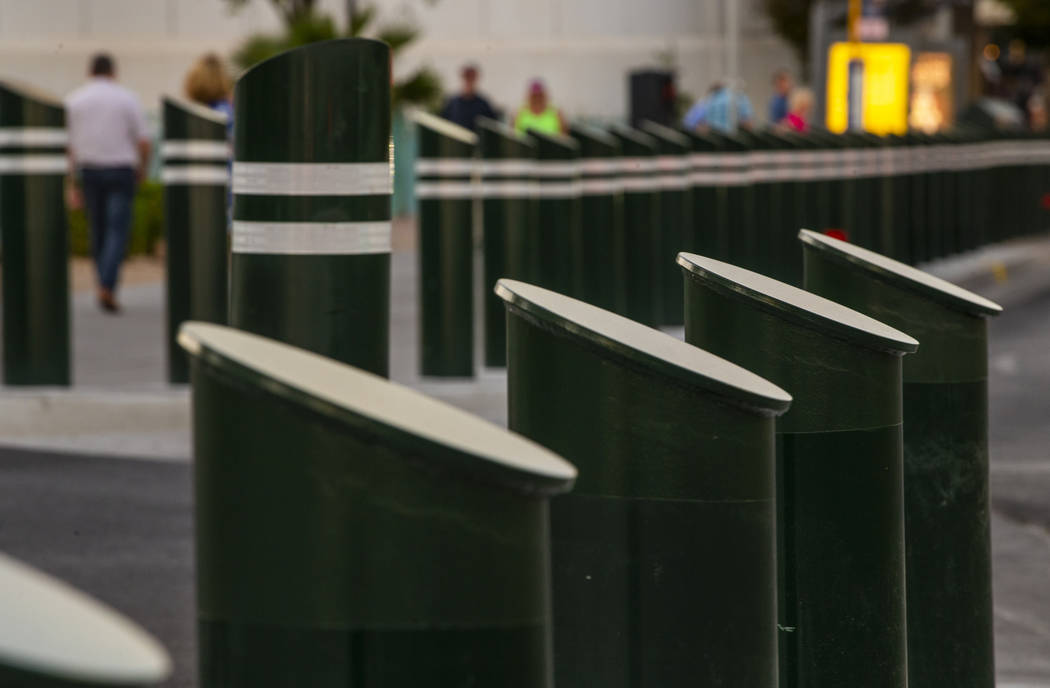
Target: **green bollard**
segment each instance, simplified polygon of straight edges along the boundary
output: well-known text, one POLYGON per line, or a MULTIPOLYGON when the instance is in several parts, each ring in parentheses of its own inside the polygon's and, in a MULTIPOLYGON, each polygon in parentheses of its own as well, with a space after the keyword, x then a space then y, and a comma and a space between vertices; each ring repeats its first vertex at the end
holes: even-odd
MULTIPOLYGON (((584 125, 572 125, 569 133, 580 145, 581 234, 582 240, 574 270, 579 271, 582 283, 579 298, 602 308, 620 313, 625 312, 627 305, 627 262, 623 207, 623 191, 619 180, 621 145, 617 139, 601 129, 584 125)), ((500 299, 493 290, 491 297, 500 299)), ((502 311, 502 299, 499 303, 502 311)))
POLYGON ((532 269, 527 271, 538 283, 562 293, 577 294, 581 288, 580 275, 573 269, 577 264, 581 246, 581 214, 579 176, 579 144, 569 137, 529 130, 528 134, 536 141, 537 220, 533 258, 535 262, 532 269))
POLYGON ((236 82, 233 181, 234 201, 232 243, 230 321, 234 327, 284 341, 385 376, 388 370, 392 180, 390 157, 390 51, 384 42, 366 39, 340 39, 311 44, 282 53, 251 68, 236 82))
POLYGON ((610 130, 622 145, 620 179, 624 194, 623 206, 626 265, 626 310, 620 314, 655 328, 660 322, 659 242, 662 213, 656 157, 659 145, 654 138, 638 130, 626 127, 618 127, 610 130))
POLYGON ((921 351, 903 361, 904 469, 909 684, 915 686, 950 686, 954 688, 991 688, 995 685, 988 490, 987 383, 987 317, 1002 312, 998 305, 937 278, 886 257, 831 238, 803 230, 800 235, 804 247, 806 288, 896 327, 906 328, 923 342, 921 351))
POLYGON ((551 501, 555 684, 562 688, 659 686, 670 688, 699 685, 765 688, 776 685, 774 418, 788 408, 791 396, 758 376, 671 337, 620 316, 528 284, 501 279, 496 290, 507 303, 509 427, 568 457, 582 470, 575 493, 551 501))
POLYGON ((3 382, 8 385, 46 385, 67 386, 71 384, 70 319, 68 266, 69 244, 63 184, 67 170, 65 118, 64 105, 25 88, 0 81, 0 248, 2 252, 3 382))
POLYGON ((901 357, 919 344, 906 334, 838 304, 758 274, 698 255, 681 254, 678 259, 685 272, 686 340, 763 376, 793 393, 792 409, 777 422, 777 491, 780 687, 791 688, 846 686, 853 688, 905 688, 907 684, 902 466, 901 357))
POLYGON ((225 114, 197 104, 166 96, 162 102, 164 137, 162 144, 166 254, 168 377, 170 383, 188 383, 188 359, 176 341, 179 328, 183 321, 194 320, 225 324, 227 320, 228 288, 228 251, 227 208, 230 148, 227 139, 227 118, 225 114))
POLYGON ((493 291, 498 280, 504 277, 525 278, 524 272, 533 262, 524 253, 535 245, 534 236, 536 230, 534 168, 535 144, 527 137, 500 122, 481 117, 476 122, 479 140, 483 231, 484 365, 491 367, 504 367, 506 358, 505 316, 502 301, 493 291))
POLYGON ((734 262, 749 261, 753 258, 755 247, 755 211, 753 190, 751 185, 750 162, 751 145, 748 138, 740 134, 723 134, 711 132, 711 136, 719 142, 720 154, 718 175, 724 192, 725 214, 723 219, 727 223, 721 233, 724 243, 719 253, 734 262))
POLYGON ((381 686, 386 688, 484 686, 551 688, 549 496, 569 489, 576 469, 543 448, 462 411, 365 372, 285 344, 221 326, 188 323, 179 338, 190 354, 194 420, 197 592, 201 688, 381 686))
POLYGON ((417 180, 415 190, 418 201, 418 241, 420 304, 420 369, 423 376, 450 377, 470 377, 474 376, 473 281, 473 217, 474 199, 478 191, 473 182, 477 137, 474 133, 447 120, 421 111, 413 114, 418 134, 417 180))
POLYGON ((171 672, 171 660, 161 645, 137 625, 110 608, 59 580, 32 568, 4 554, 0 554, 0 661, 0 685, 24 688, 122 688, 160 684, 171 672))
POLYGON ((725 210, 725 204, 719 202, 718 172, 719 144, 710 136, 692 131, 683 131, 690 139, 692 146, 690 157, 690 177, 692 204, 692 222, 691 235, 687 235, 687 241, 700 253, 711 254, 716 252, 719 244, 718 239, 719 228, 727 225, 718 215, 725 210))
POLYGON ((658 181, 661 209, 656 278, 659 282, 660 317, 659 324, 665 326, 682 326, 682 293, 681 276, 674 262, 676 254, 681 251, 693 251, 698 248, 691 242, 692 210, 690 155, 692 144, 689 138, 677 130, 646 120, 640 128, 657 142, 658 150, 657 165, 659 174, 658 181))

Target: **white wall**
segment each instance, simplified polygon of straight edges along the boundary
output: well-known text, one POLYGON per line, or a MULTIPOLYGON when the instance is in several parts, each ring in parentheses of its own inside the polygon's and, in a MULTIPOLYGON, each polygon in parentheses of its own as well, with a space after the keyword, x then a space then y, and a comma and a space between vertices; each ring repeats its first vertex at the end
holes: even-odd
MULTIPOLYGON (((676 55, 681 90, 700 95, 713 80, 724 77, 723 2, 741 2, 742 36, 740 65, 745 83, 759 113, 764 113, 769 93, 769 75, 775 68, 796 64, 788 47, 772 35, 758 7, 762 0, 375 0, 383 18, 412 21, 423 28, 424 37, 394 67, 401 70, 428 62, 442 74, 447 88, 455 88, 459 66, 469 60, 482 65, 484 90, 505 109, 517 108, 528 80, 539 75, 547 80, 555 102, 571 116, 623 118, 627 110, 626 72, 634 68, 658 65, 658 56, 669 51, 676 55)), ((278 28, 279 21, 266 0, 260 0, 232 16, 220 0, 0 0, 0 78, 12 77, 62 96, 82 81, 88 56, 103 48, 117 57, 120 80, 140 94, 146 107, 154 109, 161 93, 179 91, 185 70, 196 56, 211 49, 227 54, 247 33, 278 28)), ((344 19, 345 0, 318 0, 323 8, 344 19)))

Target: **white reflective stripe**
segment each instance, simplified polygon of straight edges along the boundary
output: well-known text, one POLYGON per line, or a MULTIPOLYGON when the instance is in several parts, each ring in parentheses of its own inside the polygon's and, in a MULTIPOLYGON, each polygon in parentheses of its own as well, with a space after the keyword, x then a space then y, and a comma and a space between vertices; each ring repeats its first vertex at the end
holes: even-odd
POLYGON ((468 181, 420 181, 415 184, 415 194, 418 199, 441 198, 449 199, 460 198, 473 198, 477 193, 477 185, 468 181))
POLYGON ((161 142, 161 153, 164 158, 175 158, 197 160, 220 160, 224 161, 230 158, 230 145, 224 140, 210 140, 194 139, 192 140, 166 140, 161 142))
POLYGON ((162 168, 161 177, 164 184, 182 184, 225 185, 229 184, 229 174, 226 166, 206 165, 166 165, 162 168))
POLYGON ((580 182, 580 190, 582 195, 604 195, 617 193, 623 190, 623 186, 620 179, 614 178, 609 179, 586 179, 580 182))
POLYGON ((719 176, 720 181, 718 185, 727 186, 736 186, 749 184, 751 180, 750 172, 744 172, 722 172, 719 176))
POLYGON ((691 153, 688 157, 690 163, 695 167, 706 167, 715 166, 717 163, 718 155, 714 153, 691 153))
POLYGON ((66 130, 61 128, 27 127, 22 128, 12 127, 0 127, 0 146, 65 146, 69 140, 66 130))
POLYGON ((479 187, 479 196, 486 198, 528 198, 536 195, 537 184, 532 182, 508 181, 510 182, 484 182, 479 187))
POLYGON ((415 167, 416 174, 461 175, 472 175, 475 171, 477 166, 475 160, 468 158, 432 159, 421 158, 416 160, 415 167))
POLYGON ((251 222, 234 220, 233 225, 232 252, 247 254, 324 255, 343 255, 388 253, 391 249, 391 225, 390 221, 364 222, 251 222))
POLYGON ((0 174, 65 174, 68 170, 68 162, 65 155, 0 155, 0 174))
POLYGON ((629 173, 641 173, 658 171, 659 167, 657 162, 654 158, 648 157, 623 157, 619 159, 619 171, 629 173))
POLYGON ((684 156, 659 156, 656 158, 657 164, 657 169, 661 171, 681 171, 689 169, 690 163, 688 159, 684 156))
POLYGON ((683 174, 681 175, 661 175, 655 178, 660 189, 674 190, 683 189, 690 187, 690 179, 688 175, 683 174))
POLYGON ((721 175, 717 172, 707 171, 697 171, 690 174, 689 179, 693 186, 713 186, 718 184, 721 175))
POLYGON ((535 171, 535 161, 522 159, 506 159, 504 160, 482 160, 478 165, 481 174, 485 176, 491 176, 495 177, 506 176, 511 177, 533 175, 535 171))
POLYGON ((623 190, 631 192, 641 192, 657 190, 661 187, 659 177, 649 176, 629 176, 620 178, 620 182, 623 190))
POLYGON ((579 166, 581 174, 610 174, 618 172, 621 168, 618 159, 614 158, 587 158, 579 160, 579 166))
POLYGON ((752 166, 767 165, 773 164, 776 159, 775 154, 767 151, 751 151, 747 156, 748 164, 752 166))
POLYGON ((536 186, 535 194, 537 197, 560 198, 579 196, 581 188, 579 182, 567 182, 541 183, 536 186))
POLYGON ((578 175, 580 171, 580 167, 576 161, 554 161, 542 160, 535 162, 534 174, 539 177, 569 177, 578 175))
POLYGON ((303 196, 324 195, 387 195, 392 193, 393 185, 391 166, 388 162, 366 163, 263 163, 235 161, 233 165, 233 191, 238 194, 303 196))

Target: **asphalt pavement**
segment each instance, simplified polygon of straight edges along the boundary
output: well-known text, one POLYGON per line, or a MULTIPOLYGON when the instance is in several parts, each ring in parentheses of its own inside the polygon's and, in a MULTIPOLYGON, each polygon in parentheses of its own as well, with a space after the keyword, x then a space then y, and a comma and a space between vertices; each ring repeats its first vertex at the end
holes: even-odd
MULTIPOLYGON (((84 589, 136 619, 161 639, 175 658, 175 673, 166 686, 195 686, 195 651, 192 532, 192 475, 187 391, 164 384, 163 289, 158 283, 124 289, 125 314, 115 318, 98 312, 87 293, 74 298, 74 390, 0 390, 0 548, 84 589)), ((997 671, 1001 686, 1050 688, 1050 260, 1014 272, 985 269, 989 261, 1050 254, 1045 245, 1042 254, 1030 248, 991 251, 982 262, 971 255, 931 267, 1003 301, 1007 312, 990 322, 990 418, 997 671), (980 262, 980 269, 966 268, 966 260, 980 262)), ((392 377, 499 423, 505 423, 505 376, 499 371, 481 371, 475 380, 445 382, 423 379, 416 374, 417 343, 414 253, 394 253, 392 304, 392 377)))

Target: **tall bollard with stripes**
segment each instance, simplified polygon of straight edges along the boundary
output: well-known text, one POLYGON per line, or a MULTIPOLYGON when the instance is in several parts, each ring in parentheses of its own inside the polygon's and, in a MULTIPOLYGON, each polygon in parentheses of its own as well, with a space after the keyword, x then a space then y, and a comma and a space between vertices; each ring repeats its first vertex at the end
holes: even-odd
POLYGON ((556 686, 609 688, 711 686, 766 688, 776 685, 774 419, 788 407, 790 395, 764 379, 665 334, 593 306, 531 285, 505 279, 496 287, 507 304, 509 427, 564 455, 581 469, 575 492, 551 501, 555 679, 556 686))
POLYGON ((198 627, 201 688, 314 687, 499 686, 509 688, 551 688, 549 497, 569 489, 577 471, 546 449, 465 412, 331 359, 231 328, 189 322, 179 338, 192 357, 198 627))
POLYGON ((534 172, 535 142, 500 122, 480 117, 476 122, 480 149, 480 195, 482 199, 484 357, 484 366, 504 367, 506 359, 505 316, 502 300, 493 292, 497 281, 504 277, 525 279, 528 263, 527 252, 533 244, 536 230, 536 214, 534 172))
POLYGON ((285 52, 253 67, 237 81, 233 178, 234 201, 231 273, 230 323, 237 328, 271 337, 386 376, 388 368, 392 180, 390 158, 390 56, 387 44, 370 39, 342 39, 316 43, 285 52))
POLYGON ((624 127, 611 129, 612 134, 620 141, 622 149, 620 181, 624 192, 624 248, 626 255, 626 310, 621 314, 649 326, 658 326, 660 321, 660 282, 658 277, 659 247, 659 232, 662 225, 659 191, 659 176, 656 159, 658 144, 654 138, 638 130, 624 127))
POLYGON ((574 294, 579 292, 579 274, 576 268, 581 244, 581 227, 578 162, 579 146, 573 139, 563 136, 535 131, 528 131, 529 136, 536 141, 536 163, 537 225, 531 255, 532 267, 528 272, 535 283, 565 294, 574 294))
POLYGON ((683 324, 682 313, 682 276, 675 262, 676 255, 682 251, 694 251, 698 248, 692 240, 693 208, 691 191, 690 158, 692 143, 685 134, 651 121, 641 123, 641 129, 652 137, 657 142, 658 150, 657 164, 661 211, 660 219, 661 225, 658 235, 657 271, 660 293, 660 325, 677 326, 683 324))
POLYGON ((580 299, 608 310, 622 313, 626 307, 626 262, 622 189, 619 178, 619 158, 621 147, 618 140, 603 130, 578 124, 570 127, 570 134, 580 145, 580 180, 582 219, 580 258, 575 268, 581 271, 581 288, 578 295, 580 299))
POLYGON ((910 336, 841 305, 742 268, 693 254, 680 254, 679 261, 685 272, 686 340, 765 377, 792 393, 792 407, 777 423, 778 596, 779 610, 780 687, 789 688, 848 686, 855 688, 907 688, 902 460, 901 357, 919 346, 910 336))
POLYGON ((69 290, 69 245, 66 212, 63 196, 63 179, 67 171, 65 113, 62 104, 20 86, 0 82, 0 246, 3 252, 2 288, 3 334, 3 381, 9 385, 69 385, 71 381, 69 290))
POLYGON ((418 133, 419 152, 416 164, 418 211, 420 314, 420 371, 423 376, 470 377, 474 375, 473 280, 473 210, 476 191, 473 181, 477 136, 469 130, 436 116, 421 111, 413 114, 418 133))
POLYGON ((930 275, 854 245, 803 230, 806 289, 905 329, 923 341, 920 352, 903 360, 903 432, 909 683, 914 686, 942 685, 963 688, 990 688, 995 685, 988 470, 987 318, 1002 311, 998 305, 930 275))
POLYGON ((186 319, 226 324, 228 299, 228 252, 227 209, 230 148, 227 139, 227 118, 225 114, 197 104, 166 96, 162 103, 164 134, 162 145, 166 244, 168 375, 170 383, 185 383, 189 381, 188 363, 185 353, 176 342, 179 327, 186 319))

